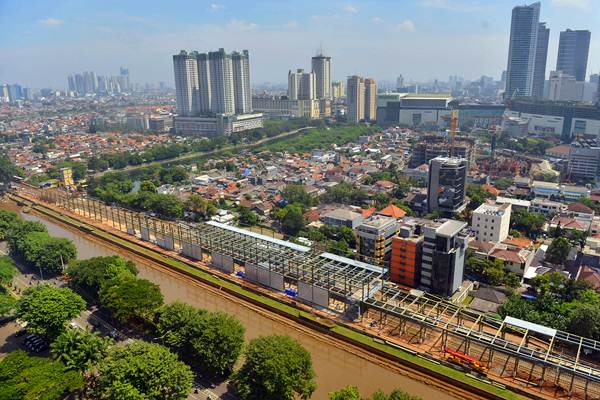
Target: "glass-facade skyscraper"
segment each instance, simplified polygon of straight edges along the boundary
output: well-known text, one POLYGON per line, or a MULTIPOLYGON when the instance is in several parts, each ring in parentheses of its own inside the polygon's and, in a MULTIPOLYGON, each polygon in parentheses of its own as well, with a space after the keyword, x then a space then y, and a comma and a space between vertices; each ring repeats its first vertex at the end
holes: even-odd
POLYGON ((556 70, 564 72, 575 77, 577 81, 585 81, 591 35, 590 30, 568 30, 560 32, 560 36, 557 61, 556 70))
MULTIPOLYGON (((529 5, 513 7, 512 14, 508 60, 507 67, 506 96, 510 98, 514 96, 531 96, 534 92, 534 88, 536 65, 536 61, 541 68, 541 54, 539 60, 536 56, 538 47, 538 38, 540 30, 539 18, 540 14, 540 2, 529 5)), ((545 58, 544 60, 544 73, 545 71, 545 58)), ((544 78, 542 75, 542 83, 544 78)))

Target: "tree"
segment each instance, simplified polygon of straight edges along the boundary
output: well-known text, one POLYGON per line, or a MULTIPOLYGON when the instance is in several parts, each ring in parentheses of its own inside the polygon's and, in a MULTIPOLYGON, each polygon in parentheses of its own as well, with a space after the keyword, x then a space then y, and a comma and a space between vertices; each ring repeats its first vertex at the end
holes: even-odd
POLYGON ((348 386, 337 391, 329 393, 329 400, 361 400, 361 397, 357 387, 355 386, 348 386))
POLYGON ((509 287, 511 288, 515 288, 515 289, 519 287, 521 283, 521 278, 516 274, 512 272, 509 272, 505 274, 504 279, 504 284, 509 287))
POLYGON ((5 256, 0 258, 0 286, 9 287, 12 283, 12 279, 19 273, 14 263, 11 258, 5 256))
POLYGON ((112 399, 178 400, 186 397, 192 390, 193 374, 189 367, 180 361, 176 355, 161 345, 139 341, 135 341, 125 346, 112 346, 107 355, 98 365, 98 371, 97 386, 94 391, 94 398, 112 399))
POLYGON ((577 335, 598 340, 600 337, 600 309, 598 305, 582 304, 572 311, 569 323, 568 331, 577 335))
POLYGON ((230 371, 241 354, 244 341, 244 328, 236 318, 220 312, 213 313, 197 309, 184 303, 176 302, 162 307, 159 311, 159 316, 157 324, 157 330, 164 343, 172 350, 180 354, 183 360, 196 364, 204 371, 218 375, 223 375, 230 371))
POLYGON ((156 309, 163 304, 163 296, 158 285, 144 279, 138 279, 130 273, 121 273, 106 282, 101 286, 99 293, 99 298, 102 305, 110 309, 115 317, 123 323, 134 320, 149 321, 151 320, 156 309))
POLYGON ((283 232, 291 236, 297 235, 304 227, 305 223, 303 214, 302 210, 299 206, 292 204, 288 204, 283 208, 276 211, 275 216, 281 223, 282 228, 283 232))
POLYGON ((143 192, 156 193, 156 187, 154 183, 152 181, 148 180, 145 180, 140 183, 140 192, 143 192))
POLYGON ((54 338, 60 334, 64 329, 66 323, 78 315, 85 309, 86 303, 79 295, 67 288, 56 288, 45 284, 28 288, 24 291, 22 296, 17 303, 17 316, 28 323, 27 328, 29 332, 36 333, 50 338, 54 338))
POLYGON ((296 184, 290 184, 285 186, 281 193, 283 198, 289 203, 297 203, 301 205, 305 208, 311 207, 313 202, 313 198, 308 194, 304 185, 296 184))
POLYGON ((73 242, 68 239, 64 238, 51 237, 47 232, 30 232, 25 236, 22 246, 23 255, 26 261, 37 268, 50 273, 58 273, 62 272, 63 266, 68 264, 72 260, 76 259, 77 254, 77 250, 73 242))
POLYGON ((89 259, 76 261, 72 263, 67 267, 66 272, 74 285, 85 288, 94 295, 97 295, 98 291, 104 282, 113 278, 123 272, 128 272, 134 275, 138 272, 135 264, 131 261, 126 261, 123 257, 116 256, 94 257, 89 259))
POLYGON ((245 207, 241 206, 238 209, 239 215, 238 219, 240 224, 244 226, 252 226, 256 225, 258 221, 258 217, 256 213, 245 207))
POLYGON ((28 356, 23 350, 17 350, 10 353, 0 361, 0 400, 36 399, 51 400, 63 399, 68 395, 84 388, 84 382, 81 373, 77 371, 69 371, 62 363, 45 358, 28 356))
POLYGON ((542 214, 533 212, 529 212, 522 208, 518 208, 513 211, 511 215, 511 228, 519 231, 526 234, 528 237, 535 238, 541 231, 545 223, 546 217, 542 214))
POLYGON ((15 176, 22 176, 23 174, 22 170, 21 170, 14 165, 6 153, 5 151, 0 154, 0 183, 5 185, 12 181, 15 176))
POLYGON ((545 260, 554 264, 564 264, 569 254, 571 249, 571 245, 568 239, 564 237, 559 237, 554 239, 548 248, 546 253, 545 260))
POLYGON ((18 217, 16 213, 9 211, 4 210, 0 210, 0 240, 5 240, 7 237, 9 231, 17 224, 22 222, 20 218, 18 217))
POLYGON ((184 204, 184 207, 191 212, 199 216, 204 217, 207 215, 208 205, 209 205, 208 200, 201 196, 197 194, 191 194, 188 198, 184 204))
POLYGON ((241 323, 234 317, 221 312, 213 312, 201 314, 200 323, 200 330, 191 339, 192 346, 203 370, 208 371, 217 375, 224 375, 231 371, 242 352, 245 329, 241 323))
POLYGON ((55 359, 61 361, 70 370, 75 370, 84 371, 95 365, 106 356, 109 347, 112 343, 111 339, 92 332, 88 332, 81 329, 67 329, 59 335, 51 345, 51 352, 55 359))
POLYGON ((25 239, 28 233, 33 232, 47 232, 46 226, 40 222, 34 221, 19 221, 19 222, 11 226, 6 234, 9 250, 11 254, 21 257, 23 257, 25 243, 25 239))
POLYGON ((235 375, 235 382, 239 395, 245 400, 291 400, 295 398, 308 399, 316 389, 315 376, 310 355, 299 343, 287 336, 272 335, 260 337, 251 341, 245 353, 245 362, 235 375))
POLYGON ((494 185, 497 189, 501 190, 505 190, 509 187, 513 185, 514 181, 510 178, 503 177, 498 179, 494 182, 494 185))

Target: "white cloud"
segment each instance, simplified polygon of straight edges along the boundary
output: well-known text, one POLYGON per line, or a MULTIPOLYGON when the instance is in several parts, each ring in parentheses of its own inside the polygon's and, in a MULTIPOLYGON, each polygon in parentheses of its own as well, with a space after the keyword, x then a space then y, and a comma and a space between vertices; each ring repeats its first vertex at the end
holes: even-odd
POLYGON ((453 11, 470 12, 476 11, 480 11, 485 8, 484 4, 471 1, 445 0, 421 0, 421 5, 428 7, 441 9, 453 11))
POLYGON ((213 3, 209 5, 209 10, 214 13, 218 12, 224 9, 224 5, 215 3, 213 3))
POLYGON ((558 7, 564 7, 575 8, 584 9, 588 7, 591 3, 591 0, 552 0, 552 5, 558 7))
POLYGON ((299 23, 296 21, 290 21, 285 24, 284 23, 284 28, 293 29, 297 28, 299 27, 299 23))
POLYGON ((397 31, 407 32, 411 32, 415 30, 415 24, 412 20, 408 19, 403 21, 395 27, 397 31))
POLYGON ((41 25, 49 27, 54 26, 62 25, 64 21, 59 19, 48 17, 50 18, 43 19, 38 21, 41 25))
POLYGON ((240 20, 234 18, 234 19, 230 20, 228 27, 234 29, 243 31, 247 31, 254 30, 258 28, 258 24, 248 21, 244 20, 240 20))
POLYGON ((359 8, 354 5, 348 4, 342 9, 346 12, 351 13, 357 13, 359 8))
POLYGON ((377 16, 373 16, 375 17, 372 17, 371 21, 374 23, 378 23, 381 22, 381 18, 377 16))

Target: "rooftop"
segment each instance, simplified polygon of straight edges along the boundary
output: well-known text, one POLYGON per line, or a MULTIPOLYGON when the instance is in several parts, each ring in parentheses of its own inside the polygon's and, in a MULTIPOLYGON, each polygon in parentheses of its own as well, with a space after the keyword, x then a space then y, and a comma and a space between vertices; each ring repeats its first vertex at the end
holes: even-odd
POLYGON ((453 220, 449 219, 442 223, 436 230, 437 234, 448 237, 451 237, 455 235, 460 231, 467 226, 467 223, 462 221, 453 220))

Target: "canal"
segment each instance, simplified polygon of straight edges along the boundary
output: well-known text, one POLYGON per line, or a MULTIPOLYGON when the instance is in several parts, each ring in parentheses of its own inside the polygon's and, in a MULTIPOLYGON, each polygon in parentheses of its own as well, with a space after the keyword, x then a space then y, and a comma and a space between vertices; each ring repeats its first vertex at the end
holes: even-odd
POLYGON ((160 285, 166 303, 178 300, 200 308, 217 311, 222 311, 237 317, 246 328, 246 340, 262 335, 277 334, 289 335, 299 341, 311 354, 317 379, 317 389, 312 398, 318 400, 327 399, 327 393, 348 385, 357 385, 363 395, 369 395, 379 388, 387 392, 395 388, 399 388, 411 394, 420 396, 424 399, 451 400, 456 398, 431 386, 389 369, 373 361, 352 353, 334 345, 326 340, 298 329, 293 326, 267 316, 241 303, 207 289, 200 285, 168 273, 150 265, 147 261, 125 252, 121 253, 80 231, 68 229, 50 220, 46 217, 22 212, 13 202, 0 204, 1 208, 19 212, 23 219, 39 221, 45 224, 51 236, 64 237, 73 241, 77 248, 79 258, 83 259, 92 257, 119 254, 135 262, 139 270, 139 276, 160 285))

